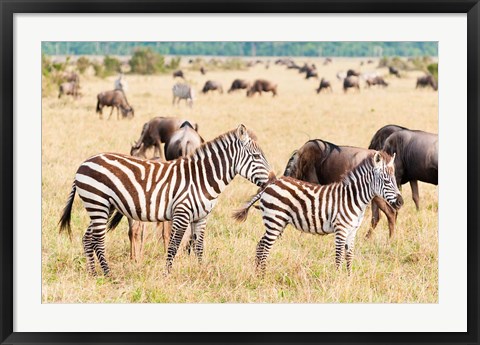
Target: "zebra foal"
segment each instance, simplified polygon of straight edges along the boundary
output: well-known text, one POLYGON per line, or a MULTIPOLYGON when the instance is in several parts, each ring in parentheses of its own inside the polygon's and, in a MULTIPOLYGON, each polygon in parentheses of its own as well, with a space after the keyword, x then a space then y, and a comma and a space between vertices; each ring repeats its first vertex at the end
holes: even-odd
POLYGON ((265 187, 261 189, 245 207, 235 212, 233 216, 237 221, 244 221, 247 217, 249 208, 259 200, 261 213, 266 232, 257 245, 256 254, 256 266, 263 276, 266 265, 266 260, 275 241, 289 223, 301 231, 322 235, 334 233, 336 251, 335 262, 338 270, 345 256, 348 274, 351 274, 355 235, 362 222, 366 207, 376 195, 384 199, 393 207, 397 208, 401 207, 403 201, 396 183, 394 169, 394 159, 384 152, 380 151, 370 155, 366 158, 356 167, 345 175, 342 181, 326 185, 312 184, 289 177, 282 177, 269 182, 265 187))
POLYGON ((220 194, 233 179, 238 174, 261 187, 268 181, 269 165, 262 151, 244 126, 240 125, 236 130, 232 130, 201 146, 190 155, 173 161, 161 162, 141 159, 121 154, 104 153, 91 157, 81 164, 77 171, 70 195, 59 222, 61 231, 66 229, 71 233, 70 223, 71 211, 75 194, 78 193, 91 220, 83 238, 83 245, 87 261, 87 270, 95 276, 95 264, 94 255, 96 255, 104 274, 108 274, 110 270, 105 255, 105 236, 107 228, 113 229, 117 226, 123 216, 134 220, 146 222, 172 221, 172 232, 168 246, 166 267, 169 272, 187 226, 191 223, 194 240, 194 251, 200 262, 203 255, 203 242, 206 218, 215 205, 220 194))

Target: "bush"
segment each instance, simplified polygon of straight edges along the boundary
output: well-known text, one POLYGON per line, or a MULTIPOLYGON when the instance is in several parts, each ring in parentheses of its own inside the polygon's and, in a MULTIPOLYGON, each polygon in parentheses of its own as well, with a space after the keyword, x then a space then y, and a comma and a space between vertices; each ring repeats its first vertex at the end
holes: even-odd
POLYGON ((164 58, 163 56, 153 51, 149 48, 139 48, 135 50, 135 51, 129 63, 132 73, 145 74, 153 74, 165 71, 164 58))
POLYGON ((121 62, 116 58, 106 55, 103 62, 104 70, 104 76, 110 76, 115 74, 121 72, 121 62))
POLYGON ((181 61, 181 57, 171 58, 170 63, 165 67, 170 70, 175 70, 179 68, 181 61))
POLYGON ((83 74, 90 65, 90 63, 89 59, 83 56, 79 58, 76 63, 77 68, 80 73, 83 74))
POLYGON ((427 69, 432 76, 434 77, 438 84, 438 63, 432 63, 427 66, 427 69))

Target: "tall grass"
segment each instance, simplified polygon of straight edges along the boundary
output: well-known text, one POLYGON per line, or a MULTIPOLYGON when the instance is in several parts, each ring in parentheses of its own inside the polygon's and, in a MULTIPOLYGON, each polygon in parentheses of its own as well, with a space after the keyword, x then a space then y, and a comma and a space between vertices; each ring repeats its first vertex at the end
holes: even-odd
POLYGON ((255 247, 264 232, 259 211, 252 210, 246 222, 241 224, 233 223, 231 216, 232 211, 242 206, 258 188, 238 176, 226 189, 209 217, 205 237, 205 262, 200 265, 193 256, 180 253, 175 260, 172 275, 164 277, 165 254, 158 234, 148 231, 143 261, 139 264, 130 261, 127 223, 124 219, 116 230, 107 234, 106 250, 113 277, 90 277, 87 273, 81 240, 88 223, 88 217, 77 195, 72 212, 73 240, 59 233, 57 224, 79 164, 91 155, 105 151, 129 153, 131 141, 138 139, 143 123, 155 116, 175 116, 198 121, 200 134, 208 141, 242 123, 257 134, 260 145, 277 173, 281 174, 291 153, 310 139, 321 138, 335 143, 367 147, 374 132, 382 126, 391 123, 433 132, 438 130, 438 94, 430 90, 415 90, 416 77, 422 72, 408 72, 403 79, 393 79, 387 89, 368 89, 344 94, 334 75, 339 71, 354 67, 361 70, 356 59, 335 59, 331 65, 322 66, 321 60, 309 60, 319 66, 319 76, 331 80, 334 89, 332 94, 316 94, 317 80, 305 80, 296 72, 274 64, 267 71, 261 64, 246 71, 213 71, 204 76, 197 72, 190 72, 189 77, 198 88, 208 79, 217 80, 227 89, 235 78, 249 79, 264 78, 278 84, 279 95, 273 99, 270 94, 247 98, 244 91, 236 93, 199 95, 192 109, 184 105, 171 107, 171 88, 174 82, 170 75, 145 76, 135 75, 127 76, 129 87, 127 98, 136 111, 134 120, 100 120, 95 113, 96 93, 112 88, 115 77, 82 79, 83 97, 77 100, 66 97, 59 100, 53 95, 42 100, 42 302, 50 303, 356 303, 436 303, 438 299, 438 203, 436 186, 420 183, 421 210, 416 212, 409 185, 403 186, 405 204, 399 213, 395 238, 389 240, 387 225, 384 216, 371 240, 364 239, 370 223, 370 209, 357 235, 352 277, 348 277, 345 269, 335 271, 333 236, 312 236, 288 227, 273 247, 263 280, 255 275, 254 266, 255 247))

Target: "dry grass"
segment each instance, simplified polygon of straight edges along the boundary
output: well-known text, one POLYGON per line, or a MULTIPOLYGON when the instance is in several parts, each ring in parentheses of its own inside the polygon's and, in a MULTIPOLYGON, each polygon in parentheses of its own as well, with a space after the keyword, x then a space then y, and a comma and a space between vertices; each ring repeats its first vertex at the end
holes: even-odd
MULTIPOLYGON (((83 98, 76 100, 66 97, 59 100, 53 95, 43 98, 42 131, 42 300, 46 303, 158 303, 247 303, 320 303, 324 302, 385 303, 436 303, 438 299, 438 237, 437 190, 435 186, 420 183, 421 210, 416 212, 409 187, 404 185, 403 192, 406 203, 399 215, 396 236, 390 241, 384 216, 371 240, 365 240, 370 214, 369 209, 358 233, 352 276, 348 278, 345 268, 337 272, 334 267, 334 236, 310 236, 289 227, 275 245, 269 258, 265 279, 255 276, 253 263, 256 245, 264 231, 258 211, 253 210, 245 224, 235 224, 231 217, 232 211, 240 207, 258 188, 238 176, 221 196, 217 206, 210 215, 206 230, 204 263, 200 266, 194 257, 183 254, 177 256, 172 275, 163 277, 165 260, 159 234, 149 232, 143 263, 130 262, 126 220, 107 237, 107 255, 113 274, 112 278, 93 278, 87 275, 81 240, 88 223, 88 217, 77 195, 72 213, 73 241, 64 234, 59 235, 57 223, 68 196, 77 166, 89 156, 104 151, 129 153, 131 141, 138 139, 143 123, 155 116, 174 116, 188 118, 199 123, 201 135, 208 140, 243 123, 257 134, 261 146, 277 174, 281 174, 291 153, 309 139, 320 138, 336 143, 367 147, 374 132, 383 125, 392 123, 437 133, 438 119, 438 94, 430 90, 414 90, 417 73, 411 72, 404 79, 388 78, 390 85, 387 89, 365 89, 345 95, 335 77, 336 72, 353 67, 360 69, 358 59, 337 59, 325 68, 318 59, 319 76, 331 80, 335 92, 317 95, 314 90, 319 81, 304 80, 296 71, 273 65, 268 70, 259 65, 248 71, 211 72, 204 76, 197 72, 188 72, 187 77, 197 91, 197 99, 192 110, 183 103, 178 107, 171 105, 171 88, 174 82, 171 76, 127 76, 129 86, 128 99, 135 109, 135 119, 126 120, 100 120, 95 113, 96 93, 113 88, 114 77, 103 80, 92 77, 82 79, 83 98), (221 81, 226 91, 234 78, 252 79, 262 77, 279 84, 279 96, 273 99, 270 94, 247 99, 245 93, 200 95, 199 91, 207 79, 221 81)), ((362 70, 375 70, 369 65, 362 70)))

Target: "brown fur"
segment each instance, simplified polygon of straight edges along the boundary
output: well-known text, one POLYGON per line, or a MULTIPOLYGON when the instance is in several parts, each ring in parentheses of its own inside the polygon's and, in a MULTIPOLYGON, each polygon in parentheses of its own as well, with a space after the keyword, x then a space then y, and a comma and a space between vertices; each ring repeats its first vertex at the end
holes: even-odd
POLYGON ((112 108, 108 118, 109 120, 115 107, 117 110, 117 121, 119 118, 119 109, 122 113, 122 118, 125 118, 129 116, 134 117, 134 111, 128 102, 125 95, 124 91, 120 90, 112 90, 110 91, 102 92, 97 95, 97 101, 96 112, 100 114, 100 118, 102 118, 102 111, 103 107, 108 106, 112 108))
POLYGON ((246 89, 250 88, 250 83, 244 80, 240 79, 235 79, 232 83, 230 88, 227 93, 231 93, 233 91, 242 89, 246 89))
POLYGON ((277 87, 276 83, 275 86, 272 82, 262 79, 257 79, 251 87, 247 92, 247 96, 250 97, 254 95, 256 93, 262 94, 262 92, 272 92, 273 96, 277 96, 277 87))
MULTIPOLYGON (((165 160, 164 152, 166 152, 172 135, 175 131, 179 129, 186 120, 172 117, 156 117, 144 124, 140 137, 132 147, 130 153, 133 156, 143 157, 146 158, 146 150, 154 146, 154 156, 158 156, 165 160), (161 144, 165 143, 164 151, 161 150, 161 144)), ((198 132, 198 126, 195 122, 189 121, 193 128, 198 132)))

